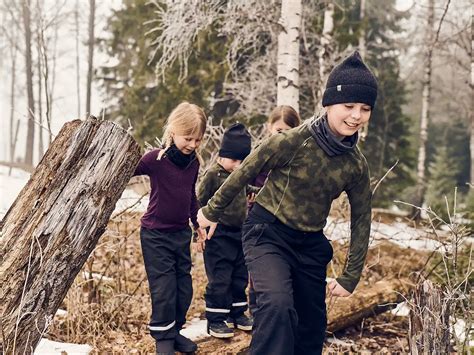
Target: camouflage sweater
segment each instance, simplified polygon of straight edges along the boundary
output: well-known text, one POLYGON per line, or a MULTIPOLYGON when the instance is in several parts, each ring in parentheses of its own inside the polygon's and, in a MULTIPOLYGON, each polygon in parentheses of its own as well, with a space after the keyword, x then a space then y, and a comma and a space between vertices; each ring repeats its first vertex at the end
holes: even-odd
MULTIPOLYGON (((198 187, 197 194, 198 200, 202 206, 206 205, 210 199, 230 175, 230 173, 223 168, 220 164, 216 163, 207 170, 198 187)), ((245 220, 247 211, 246 188, 242 188, 222 212, 217 220, 217 222, 223 225, 240 228, 245 220)))
POLYGON ((337 280, 346 290, 353 292, 360 278, 367 252, 370 232, 371 216, 371 195, 368 166, 365 158, 357 147, 345 154, 330 157, 320 148, 311 134, 308 123, 270 137, 252 152, 238 169, 232 173, 203 209, 203 214, 210 220, 215 222, 219 220, 235 196, 241 192, 244 186, 262 171, 270 171, 267 182, 256 197, 256 202, 276 216, 285 225, 298 230, 311 232, 322 230, 325 226, 332 202, 344 191, 347 193, 351 208, 351 238, 347 263, 344 272, 337 280))

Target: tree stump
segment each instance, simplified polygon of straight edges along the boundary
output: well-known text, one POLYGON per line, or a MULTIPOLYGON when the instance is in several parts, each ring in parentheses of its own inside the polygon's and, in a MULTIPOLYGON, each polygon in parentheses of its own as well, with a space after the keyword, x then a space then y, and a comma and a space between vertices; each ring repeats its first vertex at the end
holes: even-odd
POLYGON ((428 280, 426 280, 416 287, 413 300, 410 304, 409 329, 409 340, 410 352, 415 355, 422 354, 431 354, 438 355, 450 353, 450 332, 449 321, 451 305, 451 301, 446 298, 442 289, 428 280))
POLYGON ((91 117, 85 121, 76 120, 65 124, 0 224, 0 281, 1 349, 3 353, 31 353, 37 345, 65 296, 70 286, 106 228, 107 223, 116 203, 133 173, 140 157, 140 149, 134 139, 118 125, 91 117))

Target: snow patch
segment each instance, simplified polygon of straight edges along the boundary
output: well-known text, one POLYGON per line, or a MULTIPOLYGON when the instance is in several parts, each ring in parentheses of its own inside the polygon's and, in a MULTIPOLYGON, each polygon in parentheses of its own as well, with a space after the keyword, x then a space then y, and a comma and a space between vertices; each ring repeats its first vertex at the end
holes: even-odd
POLYGON ((402 303, 398 303, 396 307, 390 311, 392 315, 403 317, 408 316, 410 312, 410 309, 406 302, 400 302, 402 303))
POLYGON ((11 175, 9 173, 10 168, 4 166, 0 166, 0 220, 4 217, 10 207, 13 203, 23 187, 24 187, 30 178, 30 174, 20 169, 12 168, 11 175))
POLYGON ((89 345, 85 344, 80 344, 64 343, 53 341, 43 338, 35 350, 33 355, 60 355, 64 354, 64 352, 70 355, 87 355, 91 352, 93 348, 89 345))
POLYGON ((92 273, 87 271, 83 271, 81 275, 85 278, 83 279, 90 279, 101 280, 105 282, 109 281, 113 281, 114 279, 103 275, 99 273, 92 273))
POLYGON ((184 327, 180 332, 182 335, 194 341, 205 338, 209 336, 207 332, 207 320, 203 320, 198 318, 193 318, 192 320, 187 322, 184 327))
POLYGON ((131 189, 125 189, 122 194, 120 198, 117 202, 112 217, 120 213, 126 209, 131 212, 146 212, 149 201, 149 195, 142 197, 136 192, 131 189))

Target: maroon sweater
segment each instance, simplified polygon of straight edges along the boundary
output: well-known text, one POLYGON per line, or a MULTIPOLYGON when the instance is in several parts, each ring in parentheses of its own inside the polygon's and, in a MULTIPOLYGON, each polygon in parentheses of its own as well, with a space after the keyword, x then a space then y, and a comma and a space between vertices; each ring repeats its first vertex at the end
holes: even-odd
POLYGON ((199 206, 196 196, 195 188, 199 167, 199 163, 197 159, 190 164, 187 168, 181 169, 170 161, 164 153, 160 160, 156 160, 160 149, 155 149, 143 155, 133 175, 148 175, 150 178, 151 190, 150 199, 147 210, 141 220, 142 227, 169 232, 182 230, 189 226, 189 219, 191 219, 193 225, 197 227, 197 213, 199 206))

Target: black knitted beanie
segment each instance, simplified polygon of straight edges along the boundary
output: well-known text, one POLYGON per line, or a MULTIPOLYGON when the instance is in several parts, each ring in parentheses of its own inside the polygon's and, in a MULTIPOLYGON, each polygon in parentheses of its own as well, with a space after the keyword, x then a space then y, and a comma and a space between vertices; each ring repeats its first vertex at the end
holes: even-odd
POLYGON ((219 152, 219 157, 234 159, 239 160, 244 160, 249 154, 251 150, 251 137, 245 126, 241 123, 235 123, 226 129, 223 137, 219 152))
POLYGON ((323 96, 322 103, 323 107, 335 104, 344 103, 363 103, 374 107, 377 96, 377 82, 375 77, 368 67, 364 63, 358 51, 356 51, 346 58, 332 70, 328 78, 326 89, 323 96))

